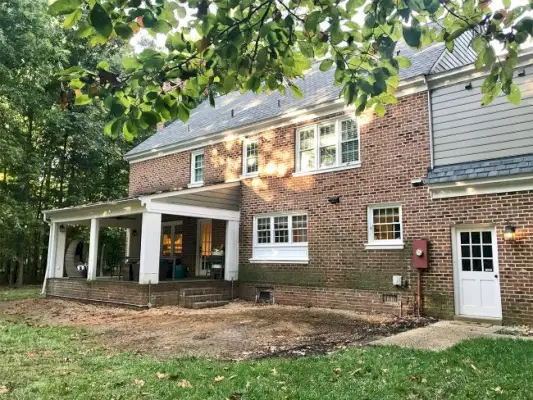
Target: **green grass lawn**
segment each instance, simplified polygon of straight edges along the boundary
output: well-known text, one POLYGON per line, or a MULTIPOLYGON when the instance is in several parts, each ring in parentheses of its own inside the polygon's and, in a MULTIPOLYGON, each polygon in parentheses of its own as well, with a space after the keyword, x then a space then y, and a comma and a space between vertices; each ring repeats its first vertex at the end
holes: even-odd
POLYGON ((21 300, 19 299, 39 297, 41 289, 40 286, 33 286, 17 288, 9 288, 0 286, 0 301, 21 300))
POLYGON ((54 327, 36 327, 5 321, 0 316, 0 394, 0 398, 29 399, 226 399, 441 399, 445 398, 470 399, 502 398, 531 399, 533 391, 533 342, 510 340, 473 340, 439 353, 417 351, 388 347, 352 349, 328 356, 293 359, 267 359, 259 361, 227 362, 193 359, 158 360, 145 356, 123 353, 115 354, 96 348, 83 330, 54 327))

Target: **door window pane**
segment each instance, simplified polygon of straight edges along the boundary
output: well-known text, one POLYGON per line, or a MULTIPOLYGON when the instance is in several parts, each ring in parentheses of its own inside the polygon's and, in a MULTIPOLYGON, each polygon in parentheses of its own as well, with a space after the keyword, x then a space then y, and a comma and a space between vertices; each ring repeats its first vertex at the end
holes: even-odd
POLYGON ((493 260, 489 259, 484 259, 486 260, 483 260, 484 271, 487 272, 493 272, 493 260))
POLYGON ((482 271, 482 264, 480 259, 473 259, 472 262, 472 266, 473 266, 472 270, 477 272, 482 271))
POLYGON ((481 257, 481 246, 477 245, 472 245, 472 257, 481 257))
POLYGON ((482 240, 484 244, 491 244, 492 242, 492 236, 491 232, 483 232, 482 235, 482 240))
POLYGON ((162 257, 163 256, 171 256, 171 230, 172 226, 164 226, 162 230, 161 252, 162 257))
POLYGON ((470 242, 470 237, 468 232, 461 232, 460 234, 460 238, 461 244, 469 244, 470 242))
POLYGON ((471 232, 471 242, 475 244, 477 244, 481 243, 481 236, 480 232, 471 232))
POLYGON ((471 264, 470 259, 463 259, 462 262, 462 270, 465 271, 470 271, 471 269, 471 264))
POLYGON ((494 266, 492 240, 492 235, 490 231, 485 231, 481 232, 461 232, 460 234, 462 271, 483 272, 494 272, 494 266))

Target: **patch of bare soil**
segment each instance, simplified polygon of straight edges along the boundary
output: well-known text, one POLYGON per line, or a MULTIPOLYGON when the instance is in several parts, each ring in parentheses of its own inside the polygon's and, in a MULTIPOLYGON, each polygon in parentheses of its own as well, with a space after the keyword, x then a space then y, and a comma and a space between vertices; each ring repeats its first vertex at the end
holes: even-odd
POLYGON ((99 346, 114 351, 127 351, 164 357, 187 356, 202 356, 229 359, 261 358, 271 356, 301 356, 327 353, 350 346, 364 345, 372 340, 428 324, 430 320, 402 319, 336 310, 273 305, 260 305, 244 302, 235 302, 221 308, 193 310, 176 307, 166 307, 143 310, 136 310, 42 298, 0 303, 0 313, 11 319, 22 320, 31 325, 67 326, 84 328, 92 333, 90 340, 95 340, 99 346))

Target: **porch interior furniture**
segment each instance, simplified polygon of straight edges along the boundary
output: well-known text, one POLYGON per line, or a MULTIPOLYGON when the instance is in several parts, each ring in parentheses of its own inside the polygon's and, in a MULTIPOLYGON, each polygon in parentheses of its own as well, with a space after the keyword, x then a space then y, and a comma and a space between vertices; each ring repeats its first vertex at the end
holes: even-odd
POLYGON ((84 243, 80 240, 75 239, 70 242, 65 253, 65 264, 64 262, 66 276, 70 278, 87 278, 87 271, 79 270, 77 268, 78 265, 84 263, 84 254, 86 254, 84 251, 84 243))
POLYGON ((225 260, 225 256, 223 255, 215 255, 207 256, 207 264, 210 278, 215 279, 224 279, 225 260))
POLYGON ((127 257, 123 265, 122 272, 119 277, 126 281, 139 281, 139 272, 140 264, 139 266, 140 258, 134 257, 127 257))

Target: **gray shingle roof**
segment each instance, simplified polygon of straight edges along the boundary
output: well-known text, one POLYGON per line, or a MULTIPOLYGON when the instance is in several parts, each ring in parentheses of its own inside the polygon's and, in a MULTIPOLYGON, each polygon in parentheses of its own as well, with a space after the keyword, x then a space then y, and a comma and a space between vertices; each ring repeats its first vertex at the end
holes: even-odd
MULTIPOLYGON (((236 92, 216 98, 216 108, 210 107, 207 101, 200 105, 193 111, 187 124, 177 120, 162 129, 127 153, 126 157, 130 157, 146 151, 152 151, 192 139, 202 139, 214 134, 270 119, 285 114, 324 103, 333 101, 339 98, 340 87, 333 85, 333 69, 326 72, 319 72, 318 65, 314 65, 304 78, 295 82, 303 92, 303 99, 298 99, 290 93, 284 96, 277 92, 256 95, 250 92, 242 94, 236 92), (231 110, 234 110, 234 117, 231 117, 231 110)), ((445 50, 444 43, 436 43, 420 50, 412 49, 400 42, 398 49, 401 55, 410 58, 412 64, 409 68, 400 71, 400 78, 404 81, 419 76, 429 74, 445 50)))
POLYGON ((428 184, 438 184, 468 180, 486 178, 492 178, 529 173, 533 173, 533 155, 526 155, 524 156, 517 156, 497 159, 484 161, 479 161, 443 166, 436 167, 428 173, 428 184))

